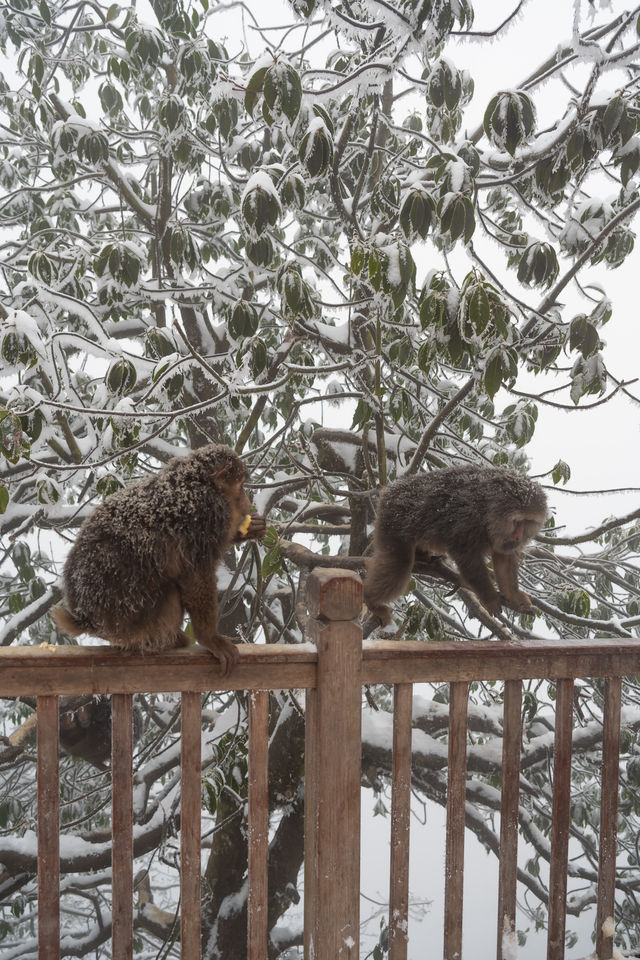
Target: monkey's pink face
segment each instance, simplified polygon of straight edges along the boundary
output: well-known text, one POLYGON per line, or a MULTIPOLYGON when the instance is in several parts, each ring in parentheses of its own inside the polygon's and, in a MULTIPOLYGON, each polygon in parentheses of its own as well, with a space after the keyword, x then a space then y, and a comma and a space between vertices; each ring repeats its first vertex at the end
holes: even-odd
POLYGON ((247 514, 251 511, 252 505, 244 487, 244 479, 238 489, 237 498, 238 496, 238 509, 243 515, 247 514))
POLYGON ((503 528, 500 532, 495 547, 500 553, 510 553, 522 548, 538 531, 544 522, 544 518, 516 515, 505 518, 503 528))

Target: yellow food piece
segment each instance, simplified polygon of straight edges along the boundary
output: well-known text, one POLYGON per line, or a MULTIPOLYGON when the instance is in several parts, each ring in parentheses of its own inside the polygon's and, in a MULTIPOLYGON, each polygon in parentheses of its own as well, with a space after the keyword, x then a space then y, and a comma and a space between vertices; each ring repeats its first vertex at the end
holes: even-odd
POLYGON ((57 648, 57 646, 48 642, 44 641, 45 642, 40 643, 40 647, 48 650, 55 651, 57 648))
POLYGON ((251 514, 247 514, 241 525, 239 526, 238 530, 244 537, 248 532, 249 528, 251 524, 252 518, 251 514))

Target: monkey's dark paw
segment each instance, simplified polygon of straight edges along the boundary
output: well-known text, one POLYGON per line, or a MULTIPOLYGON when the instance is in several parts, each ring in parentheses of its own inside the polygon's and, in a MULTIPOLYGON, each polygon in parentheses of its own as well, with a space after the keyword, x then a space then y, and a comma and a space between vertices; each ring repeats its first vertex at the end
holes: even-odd
POLYGON ((503 598, 498 593, 494 596, 485 598, 482 598, 481 602, 487 612, 494 616, 498 614, 501 611, 503 598))
POLYGON ((252 520, 246 535, 245 534, 245 539, 263 539, 266 533, 267 527, 267 523, 264 516, 256 514, 252 516, 252 520))
POLYGON ((216 634, 209 640, 200 639, 199 643, 207 649, 211 654, 220 664, 220 671, 222 676, 228 676, 235 665, 238 661, 239 657, 238 650, 229 637, 221 634, 216 634))
POLYGON ((392 619, 387 623, 382 623, 380 617, 375 614, 370 614, 365 620, 363 626, 363 639, 366 639, 372 635, 376 638, 387 640, 400 640, 404 634, 407 624, 403 623, 399 628, 392 619))
POLYGON ((233 540, 234 543, 241 543, 251 539, 262 540, 266 534, 267 524, 265 517, 256 514, 251 516, 251 521, 248 528, 244 533, 239 530, 233 540))
POLYGON ((511 609, 517 612, 524 613, 533 613, 534 609, 532 602, 529 596, 523 592, 520 591, 512 597, 503 597, 503 603, 511 609))
POLYGON ((192 638, 185 632, 181 630, 178 630, 175 640, 175 648, 187 648, 191 646, 194 642, 192 638))

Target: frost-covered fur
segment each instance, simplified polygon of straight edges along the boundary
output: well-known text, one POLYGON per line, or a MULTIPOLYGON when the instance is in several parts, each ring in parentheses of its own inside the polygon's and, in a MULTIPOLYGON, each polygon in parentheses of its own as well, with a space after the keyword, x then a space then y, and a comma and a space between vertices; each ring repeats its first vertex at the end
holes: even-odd
POLYGON ((379 501, 374 540, 374 551, 365 582, 365 603, 386 625, 392 620, 387 602, 405 591, 416 555, 448 556, 455 561, 463 582, 474 591, 491 612, 498 612, 502 599, 517 610, 531 610, 531 600, 517 588, 517 571, 523 548, 544 523, 547 512, 546 497, 541 487, 527 477, 510 470, 469 466, 448 468, 397 480, 382 491, 379 501), (500 593, 495 590, 483 561, 490 554, 500 593))
POLYGON ((109 496, 83 523, 64 567, 65 607, 56 607, 52 614, 61 630, 74 636, 85 631, 124 649, 141 651, 165 649, 190 643, 180 626, 186 609, 190 613, 196 637, 225 662, 223 649, 229 641, 217 634, 217 595, 215 567, 251 506, 241 485, 246 471, 240 458, 227 446, 212 444, 185 456, 173 458, 154 475, 109 496))

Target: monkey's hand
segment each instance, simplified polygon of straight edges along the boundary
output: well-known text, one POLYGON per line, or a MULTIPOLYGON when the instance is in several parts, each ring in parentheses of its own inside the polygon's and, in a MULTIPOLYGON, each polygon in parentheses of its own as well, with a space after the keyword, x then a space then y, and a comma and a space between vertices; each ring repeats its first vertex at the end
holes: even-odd
POLYGON ((198 642, 207 649, 220 664, 221 676, 227 676, 235 665, 239 658, 237 649, 230 638, 222 634, 216 633, 209 639, 200 638, 198 642))
POLYGON ((247 529, 242 532, 242 527, 238 530, 232 542, 239 543, 252 539, 260 540, 264 538, 266 532, 267 526, 265 517, 256 514, 251 516, 250 522, 247 529))

